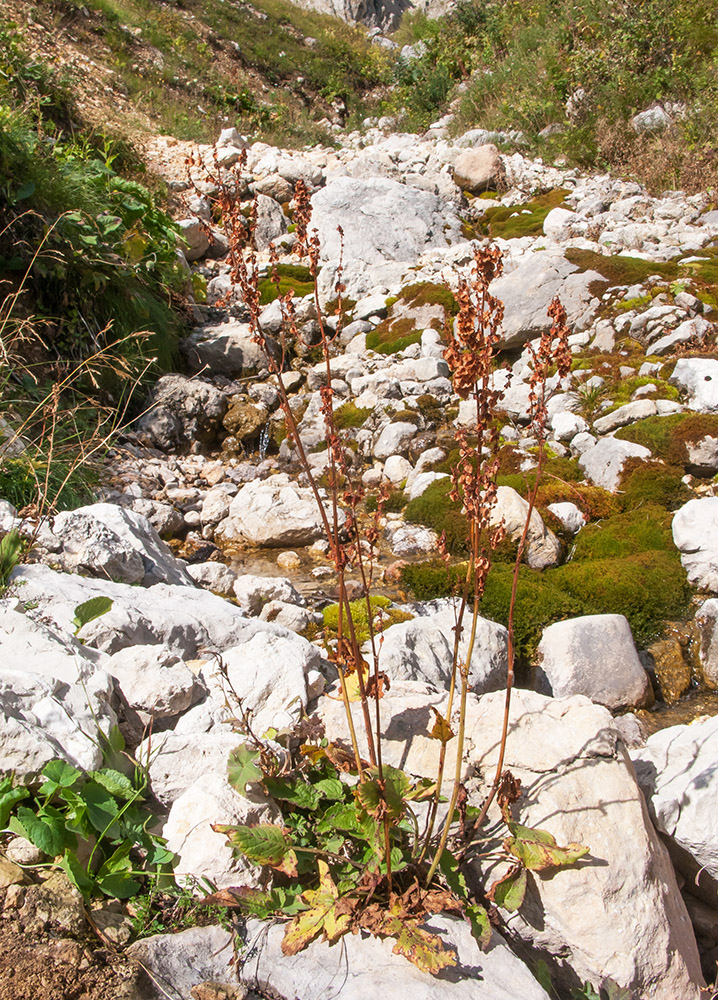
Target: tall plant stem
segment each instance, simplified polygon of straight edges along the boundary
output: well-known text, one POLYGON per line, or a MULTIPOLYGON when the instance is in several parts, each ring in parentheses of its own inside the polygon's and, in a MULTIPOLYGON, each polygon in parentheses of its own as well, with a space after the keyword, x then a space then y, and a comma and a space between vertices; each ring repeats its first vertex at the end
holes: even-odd
POLYGON ((514 566, 508 618, 508 632, 507 653, 508 663, 504 712, 498 759, 493 781, 488 794, 474 825, 475 829, 479 829, 485 818, 498 790, 503 770, 509 726, 511 699, 515 676, 514 616, 520 567, 538 491, 545 454, 544 443, 541 438, 539 449, 539 457, 534 485, 529 496, 527 513, 521 538, 518 547, 514 566))
POLYGON ((468 690, 469 665, 471 661, 475 642, 479 615, 479 602, 477 594, 475 598, 472 620, 472 629, 465 664, 461 667, 460 717, 456 748, 456 760, 453 790, 445 823, 437 849, 425 881, 426 886, 429 886, 434 876, 447 842, 457 803, 462 779, 463 750, 465 741, 466 705, 468 690))

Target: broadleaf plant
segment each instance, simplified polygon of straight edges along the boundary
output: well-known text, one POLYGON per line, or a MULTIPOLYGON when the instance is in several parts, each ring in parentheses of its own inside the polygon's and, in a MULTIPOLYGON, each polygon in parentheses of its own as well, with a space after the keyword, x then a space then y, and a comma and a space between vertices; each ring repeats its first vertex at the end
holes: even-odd
MULTIPOLYGON (((289 444, 315 498, 334 570, 338 602, 323 632, 325 653, 334 670, 349 737, 348 746, 327 740, 316 719, 303 720, 294 731, 256 736, 250 714, 239 703, 237 726, 247 740, 230 755, 228 778, 241 795, 257 791, 274 800, 282 816, 277 825, 219 826, 236 852, 265 868, 262 892, 230 891, 231 905, 263 917, 289 918, 282 950, 291 956, 317 938, 331 942, 359 928, 394 940, 394 951, 434 975, 457 961, 453 950, 425 925, 431 915, 442 911, 463 915, 481 947, 487 948, 499 901, 507 910, 520 904, 527 882, 527 871, 570 865, 588 852, 582 845, 559 846, 547 831, 535 831, 514 822, 510 807, 520 799, 519 785, 503 768, 514 678, 513 619, 519 573, 545 457, 549 376, 566 377, 571 363, 565 312, 557 298, 548 309, 552 324, 529 351, 532 370, 527 417, 537 441, 538 464, 515 561, 509 621, 505 712, 496 767, 478 807, 470 805, 463 779, 469 677, 481 602, 493 554, 507 534, 494 517, 499 466, 501 391, 493 377, 502 336, 503 305, 488 290, 503 268, 499 248, 474 246, 474 263, 457 280, 458 316, 447 315, 443 336, 454 392, 470 405, 473 426, 456 429, 459 456, 451 477, 451 500, 460 505, 466 521, 468 561, 456 589, 454 653, 447 704, 435 715, 426 737, 439 743, 437 774, 414 776, 389 765, 382 738, 381 707, 391 679, 379 667, 380 634, 385 622, 372 591, 375 551, 389 494, 385 488, 369 499, 335 415, 332 356, 345 320, 341 261, 336 271, 334 313, 328 323, 319 296, 320 244, 316 230, 310 232, 310 191, 301 179, 293 186, 294 253, 305 262, 314 288, 315 323, 305 349, 319 348, 323 361, 320 409, 324 422, 326 453, 321 490, 298 428, 283 377, 291 346, 303 344, 290 289, 282 288, 278 251, 269 245, 269 270, 281 316, 279 336, 268 337, 262 327, 260 273, 256 247, 257 202, 247 213, 240 196, 245 156, 235 166, 222 170, 218 157, 206 159, 202 190, 213 189, 213 216, 224 226, 231 277, 246 308, 253 340, 261 349, 278 392, 289 444), (501 854, 513 871, 492 888, 496 903, 482 888, 468 885, 461 867, 496 800, 509 833, 501 854), (360 582, 360 598, 351 601, 347 573, 351 568, 360 582), (466 650, 459 650, 462 630, 470 637, 466 650), (451 746, 454 774, 446 772, 451 746)), ((189 161, 187 183, 197 193, 198 160, 189 161)), ((449 547, 440 541, 440 556, 449 561, 449 547)))

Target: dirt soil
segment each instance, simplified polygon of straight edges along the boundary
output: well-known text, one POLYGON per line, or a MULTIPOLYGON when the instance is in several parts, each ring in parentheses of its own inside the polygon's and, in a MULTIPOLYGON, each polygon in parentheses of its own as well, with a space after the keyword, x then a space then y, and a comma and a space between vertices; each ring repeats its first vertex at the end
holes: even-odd
MULTIPOLYGON (((111 947, 106 947, 83 918, 81 905, 73 919, 68 919, 67 908, 60 915, 56 907, 17 905, 22 899, 15 901, 8 897, 8 889, 0 892, 0 1000, 144 1000, 151 995, 151 987, 141 969, 111 947)), ((19 888, 14 886, 10 888, 10 897, 19 888)))

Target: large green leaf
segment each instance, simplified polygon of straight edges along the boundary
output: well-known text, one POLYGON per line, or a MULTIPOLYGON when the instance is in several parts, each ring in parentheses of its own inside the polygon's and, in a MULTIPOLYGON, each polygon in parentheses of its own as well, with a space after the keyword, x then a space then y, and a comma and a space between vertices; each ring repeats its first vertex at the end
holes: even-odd
POLYGON ((114 797, 105 789, 93 781, 89 782, 81 788, 78 794, 85 803, 89 820, 96 831, 101 834, 105 833, 112 838, 118 837, 120 831, 117 822, 119 807, 114 797))
POLYGON ((488 893, 488 897, 494 901, 496 905, 509 912, 513 912, 519 909, 523 902, 527 885, 527 870, 521 865, 514 865, 509 872, 500 879, 493 883, 488 893))
POLYGON ((263 783, 269 795, 278 800, 287 801, 299 808, 313 811, 319 806, 320 794, 313 786, 300 779, 265 777, 263 783))
POLYGON ((29 797, 29 792, 27 788, 19 786, 10 789, 0 794, 0 830, 4 829, 8 822, 10 815, 17 803, 29 797))
POLYGON ((357 799, 365 811, 376 819, 380 819, 386 816, 393 822, 399 820, 405 812, 405 798, 412 786, 408 777, 404 772, 384 764, 383 771, 383 778, 380 778, 378 768, 370 768, 367 772, 371 777, 357 786, 355 792, 357 799))
POLYGON ((70 880, 85 898, 87 898, 92 895, 95 889, 95 884, 93 880, 79 861, 75 853, 70 851, 66 851, 60 863, 60 866, 70 880))
POLYGON ((118 771, 108 768, 104 768, 99 771, 88 772, 88 776, 92 778, 99 785, 114 797, 129 801, 138 797, 138 793, 129 779, 123 774, 118 771))
POLYGON ((326 778, 315 782, 313 786, 322 797, 334 801, 341 801, 344 797, 345 790, 346 786, 338 779, 332 778, 326 778))
POLYGON ((112 599, 103 595, 99 595, 76 606, 74 612, 74 617, 72 623, 75 627, 76 634, 85 625, 108 612, 112 607, 113 603, 112 599))
POLYGON ((40 789, 42 795, 51 795, 59 788, 69 788, 76 784, 82 774, 80 770, 62 759, 55 759, 47 763, 40 772, 46 779, 40 789))
POLYGON ((233 845, 250 860, 263 865, 277 866, 281 864, 292 848, 283 830, 278 826, 271 824, 262 824, 255 826, 239 825, 230 827, 218 826, 214 828, 221 832, 225 832, 233 845))
POLYGON ((263 773, 257 763, 260 755, 258 750, 253 750, 246 744, 242 744, 230 753, 228 761, 227 775, 229 783, 241 794, 245 795, 247 784, 260 781, 263 773))
POLYGON ((67 844, 67 838, 63 823, 52 817, 41 817, 30 809, 21 806, 10 820, 9 827, 12 832, 24 837, 47 855, 53 858, 62 854, 67 844))

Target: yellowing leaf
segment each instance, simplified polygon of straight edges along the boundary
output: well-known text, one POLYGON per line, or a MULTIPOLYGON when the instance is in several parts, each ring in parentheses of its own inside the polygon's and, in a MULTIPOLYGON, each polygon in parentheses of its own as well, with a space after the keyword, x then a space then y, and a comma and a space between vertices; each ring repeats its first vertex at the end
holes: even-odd
POLYGON ((362 915, 361 926, 376 936, 396 938, 393 953, 403 955, 421 970, 433 974, 440 972, 444 968, 457 965, 457 954, 451 949, 447 948, 441 938, 421 927, 422 918, 413 917, 408 914, 400 897, 394 897, 388 909, 375 905, 369 905, 362 915))
POLYGON ((434 713, 435 717, 435 721, 433 726, 429 733, 430 738, 438 740, 444 744, 448 743, 454 736, 454 733, 446 719, 431 705, 431 709, 434 713))
POLYGON ((509 912, 513 912, 519 909, 523 902, 527 885, 527 872, 523 866, 515 865, 505 876, 493 883, 487 895, 495 904, 509 912))
POLYGON ((508 826, 513 836, 504 841, 505 849, 519 859, 527 869, 539 871, 551 868, 571 865, 588 853, 589 847, 572 842, 564 847, 557 845, 554 837, 548 831, 526 827, 510 821, 508 826))
POLYGON ((351 914, 346 912, 338 913, 336 909, 339 893, 333 881, 327 864, 319 859, 318 866, 320 881, 317 889, 304 891, 301 896, 309 908, 296 916, 287 926, 281 947, 283 954, 290 956, 298 953, 323 931, 326 939, 332 943, 348 930, 352 919, 351 914))

